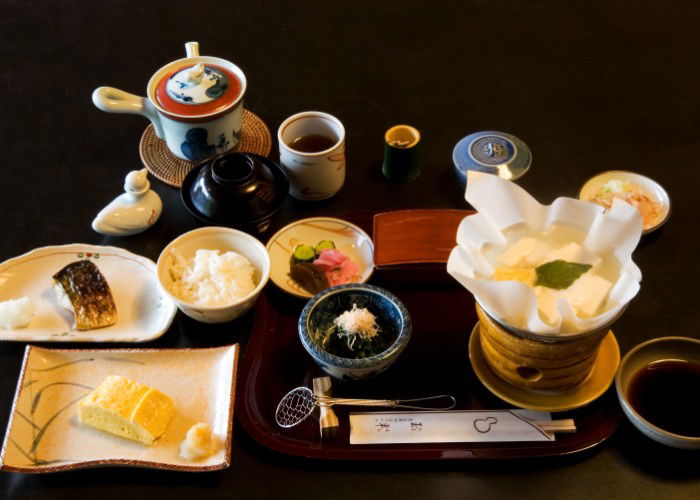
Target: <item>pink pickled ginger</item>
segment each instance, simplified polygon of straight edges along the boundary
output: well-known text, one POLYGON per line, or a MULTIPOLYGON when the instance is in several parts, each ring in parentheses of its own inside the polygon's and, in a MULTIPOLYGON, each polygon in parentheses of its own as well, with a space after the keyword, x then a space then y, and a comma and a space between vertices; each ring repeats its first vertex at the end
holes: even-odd
POLYGON ((326 249, 321 251, 320 256, 312 263, 324 271, 331 286, 354 282, 359 272, 359 267, 354 261, 337 249, 326 249))

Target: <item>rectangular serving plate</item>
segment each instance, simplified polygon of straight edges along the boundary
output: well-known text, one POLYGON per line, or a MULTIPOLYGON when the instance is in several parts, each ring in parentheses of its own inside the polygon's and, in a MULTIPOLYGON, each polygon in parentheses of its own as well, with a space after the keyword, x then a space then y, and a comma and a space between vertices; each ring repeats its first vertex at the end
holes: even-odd
MULTIPOLYGON (((619 424, 621 413, 611 392, 582 409, 556 414, 557 418, 574 418, 578 431, 574 434, 558 435, 555 442, 391 444, 385 445, 349 445, 349 415, 352 407, 334 407, 341 422, 337 435, 321 440, 317 417, 313 416, 294 428, 284 429, 278 427, 274 418, 276 406, 283 395, 296 386, 312 387, 312 378, 324 375, 303 348, 298 337, 297 320, 305 302, 293 299, 279 291, 269 289, 259 299, 252 333, 242 362, 238 418, 243 427, 256 441, 273 450, 286 454, 319 459, 370 460, 501 459, 558 456, 586 450, 606 440, 619 424)), ((477 379, 469 364, 468 343, 471 331, 477 321, 473 297, 461 287, 431 284, 394 282, 377 271, 372 280, 396 294, 409 310, 413 321, 413 335, 406 349, 387 372, 368 382, 356 383, 333 380, 333 395, 343 397, 382 398, 411 398, 439 394, 451 394, 457 398, 457 409, 505 409, 513 407, 489 393, 477 379)), ((372 224, 370 214, 348 218, 365 229, 372 224)))
POLYGON ((218 348, 125 349, 55 349, 27 346, 0 458, 0 470, 25 473, 41 473, 67 471, 81 468, 116 465, 198 472, 228 468, 231 460, 232 429, 237 363, 239 349, 237 344, 218 348), (176 411, 165 434, 151 447, 79 424, 76 404, 108 375, 120 375, 158 389, 171 397, 176 411), (208 422, 219 442, 218 451, 210 457, 193 462, 179 458, 179 446, 190 426, 199 422, 208 422))

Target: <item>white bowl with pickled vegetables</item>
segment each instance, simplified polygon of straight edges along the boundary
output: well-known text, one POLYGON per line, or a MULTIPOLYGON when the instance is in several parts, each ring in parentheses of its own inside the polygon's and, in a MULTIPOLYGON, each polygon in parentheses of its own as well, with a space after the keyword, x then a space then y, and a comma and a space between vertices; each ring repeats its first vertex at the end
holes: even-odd
POLYGON ((271 261, 270 277, 274 284, 287 293, 302 298, 309 298, 330 287, 342 284, 367 282, 374 270, 374 250, 371 238, 359 227, 349 222, 339 219, 327 217, 315 217, 295 221, 274 234, 268 241, 267 246, 271 261))
POLYGON ((398 298, 384 289, 366 284, 347 284, 333 287, 321 292, 310 300, 303 309, 298 322, 299 335, 303 346, 316 363, 328 374, 340 380, 363 380, 380 374, 392 365, 407 345, 411 335, 412 323, 408 311, 398 298))
POLYGON ((183 313, 196 320, 207 323, 221 323, 233 320, 249 310, 254 304, 269 278, 270 270, 270 258, 263 244, 254 237, 241 231, 224 227, 204 227, 183 234, 166 246, 159 257, 157 264, 157 273, 161 287, 172 299, 183 313))
POLYGON ((659 228, 666 222, 670 215, 670 200, 669 196, 662 186, 655 181, 643 175, 627 171, 615 170, 601 173, 588 180, 582 187, 579 193, 579 199, 593 202, 600 205, 607 210, 611 207, 613 200, 618 198, 636 207, 642 218, 644 235, 659 228))

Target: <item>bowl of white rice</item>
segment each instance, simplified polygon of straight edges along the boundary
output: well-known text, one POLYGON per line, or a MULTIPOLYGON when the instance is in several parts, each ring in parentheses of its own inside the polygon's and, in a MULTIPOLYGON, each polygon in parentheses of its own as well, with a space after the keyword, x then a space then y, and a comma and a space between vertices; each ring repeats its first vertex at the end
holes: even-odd
POLYGON ((182 312, 195 320, 208 323, 221 323, 233 320, 251 308, 269 279, 270 265, 269 255, 265 247, 258 239, 244 232, 224 227, 204 227, 183 234, 167 245, 158 258, 157 267, 158 278, 162 289, 177 305, 182 312))

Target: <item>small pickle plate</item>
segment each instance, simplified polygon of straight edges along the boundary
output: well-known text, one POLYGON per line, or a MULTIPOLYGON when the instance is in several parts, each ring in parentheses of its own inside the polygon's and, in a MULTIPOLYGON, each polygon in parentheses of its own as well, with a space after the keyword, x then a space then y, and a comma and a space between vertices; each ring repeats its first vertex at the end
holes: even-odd
POLYGON ((0 458, 0 470, 25 473, 44 473, 110 465, 120 465, 196 472, 223 469, 230 465, 234 400, 238 351, 238 344, 215 348, 189 349, 51 349, 27 346, 0 458), (165 435, 151 446, 145 445, 82 425, 77 418, 77 403, 109 375, 120 375, 158 389, 168 395, 174 403, 175 411, 165 435), (179 457, 179 446, 190 426, 199 422, 209 423, 219 443, 217 453, 198 461, 186 461, 179 457))
POLYGON ((571 410, 585 406, 604 394, 612 384, 620 362, 620 351, 615 337, 612 331, 604 338, 600 346, 594 366, 589 376, 581 383, 570 389, 559 391, 532 390, 518 387, 500 378, 488 365, 482 351, 478 321, 471 333, 469 344, 469 356, 472 367, 477 377, 488 390, 501 399, 518 407, 526 409, 547 412, 558 412, 571 410))
POLYGON ((305 290, 289 276, 290 268, 290 259, 295 247, 300 244, 314 245, 323 240, 330 240, 334 242, 336 248, 352 259, 359 266, 359 275, 354 282, 359 283, 366 283, 374 271, 373 255, 374 251, 373 242, 366 232, 352 223, 339 219, 328 217, 315 217, 296 221, 286 226, 273 235, 269 240, 266 246, 270 256, 271 266, 270 277, 274 284, 285 292, 300 298, 310 298, 314 295, 305 290))
POLYGON ((657 204, 659 208, 658 215, 651 225, 643 230, 643 234, 647 234, 656 230, 666 223, 670 216, 671 208, 671 201, 669 195, 659 183, 650 178, 638 173, 620 170, 614 170, 601 173, 587 180, 581 188, 579 192, 578 199, 585 201, 592 201, 598 191, 607 183, 613 180, 617 180, 631 183, 644 194, 657 204))
POLYGON ((38 248, 20 256, 12 258, 0 264, 0 301, 28 297, 35 306, 35 313, 28 327, 7 330, 0 328, 0 340, 34 342, 142 342, 152 340, 162 335, 170 326, 177 310, 173 302, 161 292, 157 277, 155 263, 149 259, 116 247, 81 244, 69 244, 38 248), (81 331, 73 328, 73 315, 58 305, 53 288, 53 275, 69 263, 88 258, 97 266, 109 285, 117 310, 117 323, 105 328, 81 331))

